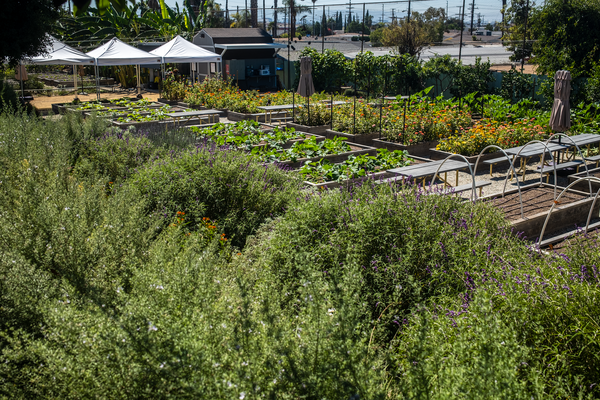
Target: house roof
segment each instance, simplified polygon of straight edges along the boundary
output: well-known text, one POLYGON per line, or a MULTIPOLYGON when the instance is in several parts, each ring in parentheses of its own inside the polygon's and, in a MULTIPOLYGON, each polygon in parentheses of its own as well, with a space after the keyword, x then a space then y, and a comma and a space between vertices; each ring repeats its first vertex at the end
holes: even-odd
POLYGON ((272 43, 273 41, 272 36, 264 30, 259 28, 205 28, 196 35, 205 34, 211 38, 215 44, 228 44, 251 43, 272 43))

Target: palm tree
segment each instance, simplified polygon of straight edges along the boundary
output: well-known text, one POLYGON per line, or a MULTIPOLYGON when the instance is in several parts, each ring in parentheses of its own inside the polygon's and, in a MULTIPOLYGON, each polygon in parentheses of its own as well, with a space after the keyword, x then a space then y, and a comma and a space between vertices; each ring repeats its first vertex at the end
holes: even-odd
POLYGON ((251 0, 251 26, 253 27, 257 27, 258 25, 258 15, 257 17, 258 11, 258 0, 251 0))
POLYGON ((237 12, 231 15, 230 19, 234 21, 230 24, 230 28, 242 28, 248 26, 248 25, 250 21, 250 15, 247 10, 242 10, 239 12, 237 12))
POLYGON ((296 17, 297 13, 309 12, 310 8, 306 6, 302 6, 298 4, 295 0, 284 0, 284 6, 289 7, 290 17, 290 33, 289 38, 295 38, 296 28, 296 17))

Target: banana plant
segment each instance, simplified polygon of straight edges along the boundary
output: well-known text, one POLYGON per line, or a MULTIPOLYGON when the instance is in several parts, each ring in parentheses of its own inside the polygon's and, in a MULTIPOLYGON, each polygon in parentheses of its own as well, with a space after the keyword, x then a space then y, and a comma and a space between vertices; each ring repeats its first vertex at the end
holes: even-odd
POLYGON ((108 38, 117 37, 126 41, 138 41, 151 39, 160 40, 169 40, 179 34, 189 39, 203 26, 205 13, 201 11, 197 17, 186 0, 186 6, 181 12, 178 6, 174 9, 168 6, 161 0, 159 10, 154 10, 141 3, 119 9, 111 5, 102 14, 99 8, 88 7, 85 12, 77 16, 65 16, 58 21, 55 32, 61 40, 74 41, 84 41, 86 45, 92 46, 108 38))

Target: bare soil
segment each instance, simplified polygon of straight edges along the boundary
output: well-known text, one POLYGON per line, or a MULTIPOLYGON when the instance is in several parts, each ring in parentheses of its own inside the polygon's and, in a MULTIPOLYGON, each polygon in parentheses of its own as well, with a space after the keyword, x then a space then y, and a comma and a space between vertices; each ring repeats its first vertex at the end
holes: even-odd
MULTIPOLYGON (((523 204, 523 215, 527 217, 535 215, 539 213, 549 211, 554 201, 554 190, 551 188, 544 187, 540 188, 533 188, 520 191, 523 204)), ((510 220, 516 220, 521 218, 519 196, 518 192, 506 195, 504 198, 500 197, 492 199, 493 204, 503 210, 506 217, 510 220)), ((560 199, 560 205, 568 204, 585 198, 586 196, 570 192, 566 192, 560 199)), ((557 195, 561 193, 561 189, 557 188, 557 195)))

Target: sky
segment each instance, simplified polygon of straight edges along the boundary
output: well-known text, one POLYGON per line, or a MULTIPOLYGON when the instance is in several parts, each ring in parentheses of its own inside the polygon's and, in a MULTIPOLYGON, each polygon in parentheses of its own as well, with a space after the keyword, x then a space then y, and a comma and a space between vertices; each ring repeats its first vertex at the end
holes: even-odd
MULTIPOLYGON (((408 0, 393 2, 385 1, 382 8, 382 2, 370 1, 366 1, 366 8, 374 17, 375 22, 380 22, 382 15, 382 10, 386 22, 390 22, 392 14, 392 9, 394 9, 394 15, 400 17, 406 16, 406 12, 408 4, 408 0)), ((431 7, 440 8, 438 7, 447 8, 449 16, 458 16, 460 7, 462 7, 463 0, 411 0, 411 10, 422 12, 431 7)), ((477 13, 481 14, 481 18, 485 23, 497 21, 501 21, 501 16, 502 0, 483 0, 479 1, 475 0, 475 21, 477 21, 477 13)), ((316 0, 317 9, 316 14, 322 13, 322 6, 326 5, 326 13, 334 14, 338 11, 348 11, 346 7, 348 0, 316 0)), ((238 5, 242 10, 245 6, 246 0, 228 0, 229 5, 229 9, 235 11, 238 5)), ((466 0, 467 13, 464 18, 467 25, 470 21, 470 13, 472 0, 466 0)), ((270 9, 274 4, 273 0, 264 0, 267 11, 267 18, 271 17, 270 9)), ((352 2, 353 9, 362 14, 362 2, 352 2)), ((165 0, 168 5, 174 7, 177 1, 181 7, 183 0, 165 0)), ((311 0, 297 0, 300 4, 309 6, 312 5, 311 0)), ((225 0, 216 0, 224 10, 225 4, 225 0)), ((263 0, 258 0, 259 7, 262 9, 263 4, 263 0)), ((279 0, 277 5, 281 6, 283 0, 279 0)), ((262 10, 259 13, 259 19, 262 19, 262 10)), ((309 16, 308 20, 310 23, 313 19, 309 16)), ((250 0, 246 2, 250 5, 250 0)))

